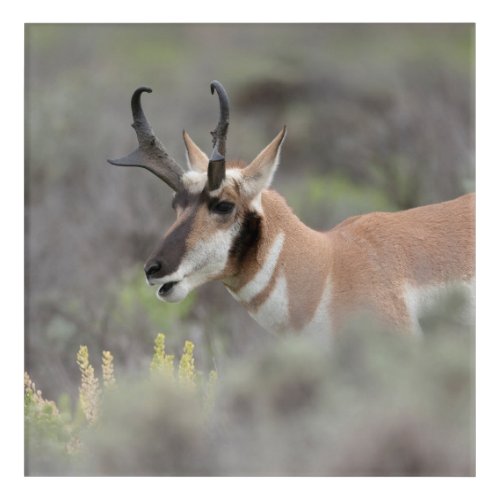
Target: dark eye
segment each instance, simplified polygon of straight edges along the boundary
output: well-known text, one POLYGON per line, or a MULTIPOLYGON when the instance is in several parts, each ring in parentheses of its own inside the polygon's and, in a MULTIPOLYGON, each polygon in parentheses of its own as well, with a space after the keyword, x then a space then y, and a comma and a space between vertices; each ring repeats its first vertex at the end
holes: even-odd
POLYGON ((219 214, 226 214, 230 213, 233 209, 235 205, 233 203, 226 201, 221 201, 217 203, 212 207, 212 211, 219 214))

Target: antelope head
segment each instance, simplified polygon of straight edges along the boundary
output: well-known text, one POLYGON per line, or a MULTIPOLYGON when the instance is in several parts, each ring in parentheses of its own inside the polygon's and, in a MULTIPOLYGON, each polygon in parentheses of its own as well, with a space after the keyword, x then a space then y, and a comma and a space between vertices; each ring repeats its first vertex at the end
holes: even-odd
POLYGON ((133 118, 139 146, 132 154, 116 160, 108 160, 112 165, 142 167, 150 171, 165 182, 175 193, 172 206, 176 213, 176 221, 166 232, 144 266, 147 281, 151 285, 159 285, 157 296, 161 299, 172 303, 184 299, 191 290, 211 280, 228 280, 238 274, 249 251, 258 244, 262 211, 260 200, 262 191, 269 187, 278 164, 280 152, 286 133, 285 126, 268 146, 263 149, 251 163, 245 166, 238 162, 226 161, 226 140, 229 123, 229 101, 226 91, 218 81, 212 81, 211 86, 212 95, 216 90, 219 99, 220 115, 217 127, 211 132, 213 140, 210 158, 199 148, 184 130, 183 137, 185 143, 188 169, 184 170, 167 152, 155 135, 142 109, 141 96, 143 92, 152 92, 148 87, 140 87, 133 94, 131 103, 133 118))

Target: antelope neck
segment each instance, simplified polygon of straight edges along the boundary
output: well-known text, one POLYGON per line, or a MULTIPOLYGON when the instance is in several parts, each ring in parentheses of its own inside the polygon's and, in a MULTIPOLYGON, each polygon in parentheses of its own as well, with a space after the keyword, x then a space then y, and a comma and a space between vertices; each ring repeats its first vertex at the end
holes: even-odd
POLYGON ((273 191, 263 191, 262 196, 262 218, 260 226, 260 235, 254 251, 249 253, 236 276, 224 283, 229 291, 264 328, 277 332, 286 330, 301 331, 311 322, 326 290, 328 289, 331 258, 331 246, 326 235, 309 228, 298 219, 280 195, 273 191))

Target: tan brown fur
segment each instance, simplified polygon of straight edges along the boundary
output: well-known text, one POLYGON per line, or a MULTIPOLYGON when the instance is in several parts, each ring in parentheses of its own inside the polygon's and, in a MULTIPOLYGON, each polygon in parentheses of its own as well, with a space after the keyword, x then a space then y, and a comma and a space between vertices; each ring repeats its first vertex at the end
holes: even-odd
POLYGON ((226 139, 229 122, 229 102, 227 94, 220 82, 212 81, 211 90, 219 95, 220 117, 216 130, 212 131, 213 151, 210 158, 198 147, 187 133, 183 133, 189 167, 187 172, 169 155, 156 137, 141 107, 141 94, 152 90, 142 86, 132 94, 131 107, 140 148, 125 157, 109 161, 114 165, 143 167, 152 172, 176 192, 173 203, 177 213, 177 219, 145 264, 145 274, 150 285, 159 285, 157 295, 162 301, 177 302, 184 299, 191 291, 209 281, 219 279, 264 327, 271 331, 327 331, 340 326, 347 316, 362 307, 374 310, 392 325, 408 330, 418 331, 418 310, 422 302, 448 284, 465 283, 473 287, 475 272, 475 195, 466 195, 451 201, 395 213, 373 213, 350 218, 327 232, 315 231, 301 222, 278 194, 268 189, 279 164, 281 148, 286 136, 285 126, 247 167, 241 162, 226 162, 226 139))
POLYGON ((311 318, 321 297, 332 260, 332 250, 328 240, 325 235, 311 229, 305 225, 295 216, 282 197, 274 191, 268 190, 262 193, 262 205, 264 213, 262 224, 261 238, 255 255, 251 254, 241 267, 240 271, 232 280, 232 289, 236 292, 252 279, 264 263, 270 247, 276 236, 281 232, 285 232, 285 242, 277 265, 267 287, 246 306, 251 310, 255 310, 266 300, 274 286, 278 273, 283 270, 287 279, 289 294, 289 312, 293 329, 301 329, 311 318))
POLYGON ((266 289, 245 306, 251 311, 258 309, 267 298, 274 286, 279 272, 284 269, 288 285, 290 322, 293 330, 301 330, 311 319, 321 299, 327 279, 331 279, 334 291, 331 306, 336 325, 340 325, 347 316, 361 306, 371 308, 394 326, 408 328, 410 320, 404 297, 404 287, 409 284, 419 286, 470 280, 474 277, 474 210, 475 196, 471 194, 446 202, 394 213, 373 213, 350 218, 326 233, 315 231, 306 226, 295 216, 282 197, 273 191, 263 191, 262 196, 263 217, 261 241, 255 254, 250 254, 238 273, 226 280, 232 290, 236 292, 252 279, 261 267, 276 235, 284 231, 285 242, 277 265, 266 289))
MULTIPOLYGON (((305 331, 310 324, 339 328, 348 316, 361 308, 369 308, 391 325, 409 331, 416 325, 408 294, 421 288, 457 282, 470 282, 474 276, 474 213, 475 197, 472 193, 450 201, 393 213, 378 212, 352 217, 326 232, 313 230, 301 222, 279 194, 268 189, 279 160, 279 152, 286 134, 285 127, 247 167, 241 162, 227 162, 225 179, 217 189, 208 192, 206 182, 207 157, 185 132, 184 138, 191 167, 197 170, 183 176, 184 190, 176 195, 183 199, 182 206, 177 208, 178 219, 164 239, 163 245, 153 258, 162 258, 163 267, 173 271, 183 254, 196 253, 194 269, 186 267, 192 275, 202 268, 204 273, 199 282, 215 279, 221 280, 251 314, 257 317, 272 330, 305 331), (238 238, 244 238, 247 220, 256 220, 255 239, 242 248, 237 245, 238 238), (221 202, 233 202, 232 210, 226 214, 215 212, 210 208, 221 202), (224 246, 219 245, 219 236, 224 246)), ((174 273, 175 280, 185 280, 184 275, 174 273)))
POLYGON ((187 157, 190 167, 199 171, 206 171, 208 167, 209 160, 205 153, 199 148, 186 131, 183 131, 183 138, 186 148, 187 157))
POLYGON ((394 213, 373 213, 348 219, 327 233, 332 242, 335 258, 332 263, 332 271, 335 281, 333 307, 339 315, 345 316, 353 307, 370 306, 383 314, 391 323, 401 327, 407 327, 409 320, 407 308, 404 299, 404 286, 411 285, 418 287, 471 280, 475 274, 475 246, 474 242, 475 222, 475 194, 468 194, 451 201, 416 208, 394 213))

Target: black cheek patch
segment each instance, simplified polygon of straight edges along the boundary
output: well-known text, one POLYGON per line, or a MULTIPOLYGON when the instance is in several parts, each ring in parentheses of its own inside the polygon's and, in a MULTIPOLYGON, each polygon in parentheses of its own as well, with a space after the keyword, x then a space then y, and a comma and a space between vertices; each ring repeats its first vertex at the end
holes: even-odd
POLYGON ((245 216, 240 230, 234 241, 230 251, 230 256, 234 258, 239 262, 242 262, 250 250, 256 246, 260 236, 261 217, 255 212, 248 212, 245 216))

